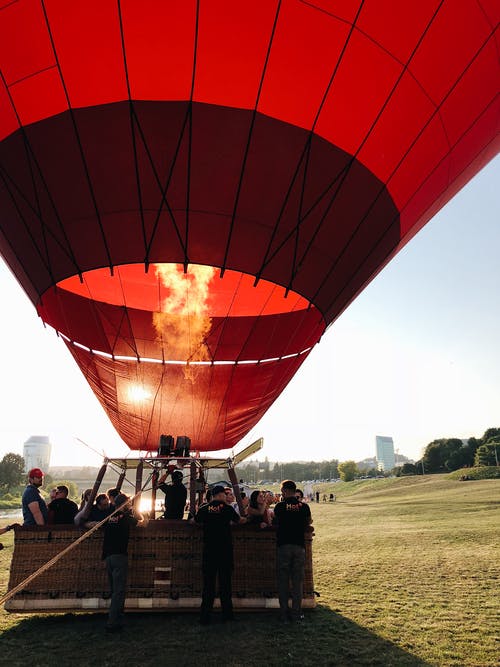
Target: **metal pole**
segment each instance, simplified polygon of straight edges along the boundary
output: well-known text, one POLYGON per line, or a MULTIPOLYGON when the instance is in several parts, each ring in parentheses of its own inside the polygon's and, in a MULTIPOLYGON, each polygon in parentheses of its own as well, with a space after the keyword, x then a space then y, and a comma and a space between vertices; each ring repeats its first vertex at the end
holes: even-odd
POLYGON ((141 498, 141 494, 143 471, 144 463, 142 458, 137 465, 136 474, 135 494, 134 499, 134 509, 139 512, 139 507, 141 498))
POLYGON ((194 517, 196 513, 196 488, 197 470, 196 461, 192 460, 190 463, 190 476, 189 497, 190 499, 189 504, 189 508, 190 516, 194 517))
POLYGON ((240 489, 234 468, 232 462, 233 461, 229 461, 228 466, 228 476, 233 487, 233 492, 240 512, 240 516, 244 516, 244 510, 241 497, 240 489))
POLYGON ((150 513, 150 518, 155 521, 156 516, 155 512, 156 504, 156 500, 157 486, 159 475, 158 471, 156 467, 152 475, 152 484, 151 497, 152 503, 150 513))

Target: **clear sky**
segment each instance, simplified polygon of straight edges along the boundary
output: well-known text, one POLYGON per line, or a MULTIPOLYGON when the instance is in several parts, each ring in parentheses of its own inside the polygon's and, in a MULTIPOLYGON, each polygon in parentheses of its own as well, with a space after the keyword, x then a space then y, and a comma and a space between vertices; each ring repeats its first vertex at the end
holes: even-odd
MULTIPOLYGON (((374 455, 376 434, 393 436, 396 450, 412 458, 418 458, 426 444, 436 438, 481 436, 488 427, 500 427, 500 204, 500 158, 490 164, 414 237, 330 328, 279 399, 236 450, 262 436, 266 445, 258 458, 283 461, 295 460, 360 459, 374 455)), ((77 442, 76 437, 106 455, 123 456, 129 451, 115 432, 62 341, 38 319, 35 310, 4 263, 0 260, 2 380, 0 386, 0 456, 11 450, 21 454, 24 441, 32 435, 48 435, 53 445, 51 465, 99 465, 102 457, 77 442)))

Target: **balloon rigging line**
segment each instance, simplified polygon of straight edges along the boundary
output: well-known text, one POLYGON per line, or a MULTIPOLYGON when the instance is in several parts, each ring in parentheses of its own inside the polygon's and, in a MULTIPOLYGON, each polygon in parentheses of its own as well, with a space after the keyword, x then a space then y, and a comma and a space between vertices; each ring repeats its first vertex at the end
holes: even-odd
POLYGON ((129 74, 125 44, 121 3, 121 0, 118 0, 118 10, 119 24, 123 61, 129 106, 129 115, 134 161, 134 168, 136 183, 138 201, 140 213, 141 225, 144 247, 146 247, 146 233, 143 202, 141 190, 140 173, 138 160, 136 135, 134 127, 134 116, 129 74))
MULTIPOLYGON (((293 233, 296 237, 295 244, 297 247, 300 226, 305 218, 301 219, 302 203, 307 177, 307 168, 309 161, 311 147, 311 143, 318 120, 324 105, 348 46, 351 40, 355 27, 364 4, 364 0, 359 5, 359 6, 343 45, 342 49, 336 62, 320 103, 306 141, 303 148, 293 175, 283 201, 269 240, 267 246, 260 268, 257 272, 256 277, 256 282, 258 282, 265 268, 268 264, 291 237, 293 233), (295 227, 285 238, 285 242, 278 246, 277 250, 268 258, 287 204, 305 157, 305 164, 301 190, 301 203, 299 211, 299 219, 295 227)), ((294 257, 292 265, 292 276, 288 287, 290 290, 297 272, 295 269, 296 265, 296 254, 294 251, 294 257)), ((323 197, 331 188, 331 183, 326 190, 320 197, 312 207, 316 206, 323 197)))
POLYGON ((97 200, 84 150, 73 109, 57 52, 51 26, 49 21, 45 4, 45 0, 41 0, 41 4, 49 38, 64 95, 65 96, 72 125, 79 151, 81 160, 98 225, 100 229, 102 238, 110 269, 111 275, 113 275, 113 264, 110 251, 97 201, 97 200))
POLYGON ((258 111, 257 110, 261 96, 264 79, 266 74, 279 16, 281 9, 281 0, 279 0, 277 6, 265 59, 262 70, 251 120, 244 154, 233 209, 226 245, 224 256, 220 273, 221 279, 225 272, 231 243, 242 186, 252 138, 258 111))
POLYGON ((103 456, 103 458, 108 458, 104 450, 104 448, 102 453, 97 451, 97 450, 92 447, 87 443, 78 437, 74 435, 75 440, 76 440, 87 448, 100 456, 103 456))
MULTIPOLYGON (((404 75, 409 69, 410 64, 436 17, 444 1, 442 0, 436 9, 419 38, 386 98, 375 117, 361 142, 351 156, 347 164, 335 178, 334 180, 308 211, 303 219, 299 221, 296 227, 301 225, 306 218, 317 205, 340 176, 340 181, 336 184, 335 189, 313 233, 310 237, 303 252, 298 264, 299 268, 302 265, 316 238, 335 202, 341 189, 349 174, 353 165, 356 161, 359 154, 372 134, 383 113, 396 91, 404 75)), ((294 232, 293 228, 285 237, 268 259, 268 263, 273 259, 291 237, 294 232)), ((360 225, 358 225, 345 245, 342 253, 346 251, 360 225)), ((329 272, 329 274, 338 263, 338 258, 329 272)), ((320 290, 318 289, 313 297, 316 298, 320 290)))
MULTIPOLYGON (((370 212, 390 182, 394 177, 409 154, 434 119, 440 112, 444 104, 463 78, 471 65, 477 58, 488 42, 492 32, 472 57, 466 68, 451 87, 430 116, 399 160, 388 177, 385 184, 380 190, 357 225, 340 254, 326 275, 312 298, 315 299, 328 280, 339 261, 348 248, 353 239, 361 227, 366 221, 370 212)), ((363 260, 365 262, 373 253, 376 247, 387 233, 416 195, 424 183, 429 180, 439 167, 448 157, 444 156, 424 179, 417 190, 404 205, 400 206, 397 213, 379 238, 375 247, 370 250, 363 260)), ((457 137, 453 144, 447 144, 451 151, 457 146, 483 112, 457 137)), ((348 286, 348 280, 342 288, 329 303, 325 313, 327 314, 337 299, 348 286)), ((356 275, 362 267, 362 261, 350 276, 350 279, 356 275)), ((387 253, 386 257, 390 255, 394 248, 387 253)), ((488 108, 494 103, 493 99, 488 108)))
MULTIPOLYGON (((298 269, 303 263, 305 258, 325 221, 326 218, 337 198, 339 192, 359 154, 371 135, 377 123, 388 104, 399 84, 404 74, 407 72, 412 59, 416 53, 418 48, 434 20, 444 0, 441 0, 440 4, 429 21, 408 59, 402 69, 386 99, 380 108, 378 113, 355 152, 351 156, 349 161, 338 174, 298 222, 284 237, 273 252, 268 256, 269 250, 269 246, 266 252, 265 258, 258 273, 262 273, 265 268, 281 250, 294 234, 296 234, 301 225, 326 195, 340 177, 340 182, 336 184, 335 191, 331 198, 316 227, 316 229, 307 243, 306 247, 298 263, 298 269)), ((344 251, 346 250, 352 238, 350 238, 344 247, 344 251)), ((300 162, 303 160, 304 151, 300 158, 300 162)), ((313 298, 315 298, 320 290, 317 291, 313 298)), ((296 178, 297 170, 294 177, 296 178)))

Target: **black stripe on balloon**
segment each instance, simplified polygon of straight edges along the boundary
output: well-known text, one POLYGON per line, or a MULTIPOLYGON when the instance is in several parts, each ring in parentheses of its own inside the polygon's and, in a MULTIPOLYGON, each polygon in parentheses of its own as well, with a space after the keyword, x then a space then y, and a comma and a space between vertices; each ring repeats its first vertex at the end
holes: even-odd
POLYGON ((107 257, 111 275, 113 275, 113 262, 101 218, 98 205, 90 175, 87 162, 73 110, 60 64, 50 24, 45 5, 45 0, 41 0, 41 4, 53 53, 56 63, 65 97, 68 105, 68 109, 72 123, 81 159, 96 217, 101 233, 102 239, 107 257))
POLYGON ((279 0, 276 11, 265 60, 259 84, 249 129, 246 146, 243 158, 239 180, 237 188, 226 246, 220 274, 222 279, 226 268, 233 232, 243 181, 246 166, 252 137, 253 132, 257 115, 257 110, 264 80, 266 73, 276 29, 281 7, 281 0, 279 0))

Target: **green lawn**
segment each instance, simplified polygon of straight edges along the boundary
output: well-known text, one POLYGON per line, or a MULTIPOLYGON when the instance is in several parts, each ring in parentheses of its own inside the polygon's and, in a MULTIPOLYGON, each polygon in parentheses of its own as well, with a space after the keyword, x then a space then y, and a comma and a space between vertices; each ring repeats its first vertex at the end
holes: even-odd
MULTIPOLYGON (((0 610, 0 663, 14 667, 32 662, 38 666, 85 665, 166 665, 297 666, 320 665, 398 667, 424 665, 475 667, 498 665, 500 616, 500 480, 459 482, 440 475, 334 484, 337 502, 312 505, 316 535, 314 544, 315 588, 320 593, 317 609, 309 613, 303 626, 279 626, 275 612, 243 614, 235 625, 215 625, 200 629, 195 615, 130 615, 127 631, 120 636, 105 636, 103 615, 28 616, 10 615, 0 610)), ((0 539, 6 547, 0 554, 0 595, 6 590, 12 539, 10 532, 0 539)))

